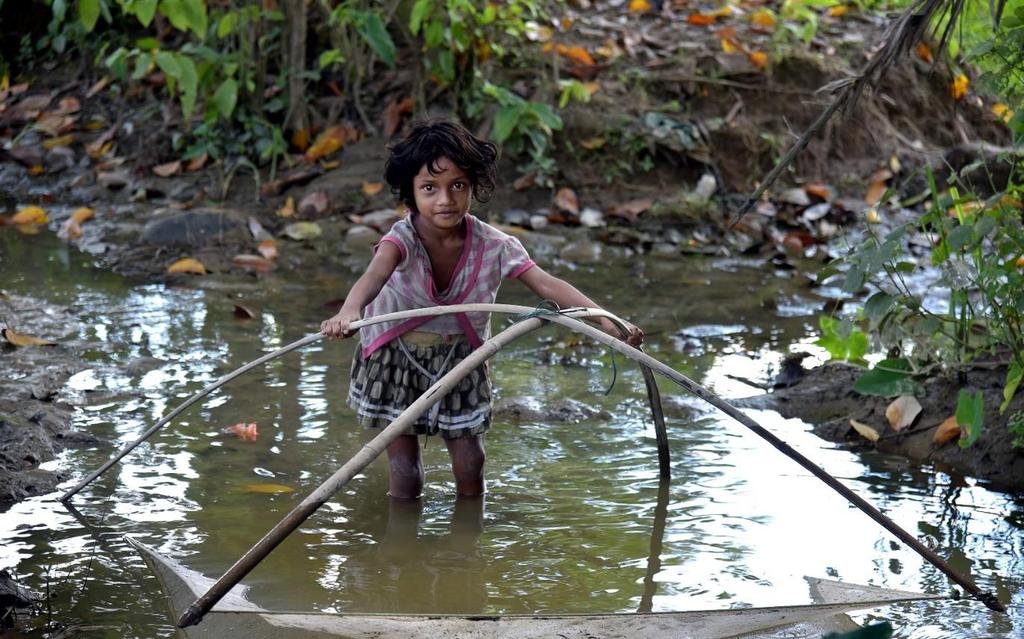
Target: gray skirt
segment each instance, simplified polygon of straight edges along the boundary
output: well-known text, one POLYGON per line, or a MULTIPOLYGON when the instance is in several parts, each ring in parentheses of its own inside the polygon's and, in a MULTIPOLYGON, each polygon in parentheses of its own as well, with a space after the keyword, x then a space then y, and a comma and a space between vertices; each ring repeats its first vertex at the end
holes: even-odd
MULTIPOLYGON (((364 426, 378 429, 386 427, 414 402, 438 379, 449 371, 473 350, 462 336, 442 336, 415 331, 384 344, 364 360, 358 347, 352 363, 348 401, 364 426)), ((464 378, 432 408, 422 414, 404 433, 411 435, 434 435, 439 433, 446 439, 476 436, 489 429, 491 413, 491 388, 485 364, 480 365, 464 378)))

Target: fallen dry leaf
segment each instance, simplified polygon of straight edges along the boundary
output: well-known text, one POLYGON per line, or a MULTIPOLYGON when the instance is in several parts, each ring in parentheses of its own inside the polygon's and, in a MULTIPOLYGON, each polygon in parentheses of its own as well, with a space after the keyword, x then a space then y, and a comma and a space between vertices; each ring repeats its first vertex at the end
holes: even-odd
POLYGON ((578 46, 574 46, 558 45, 557 50, 558 54, 581 65, 594 66, 595 62, 592 56, 585 48, 578 46))
POLYGON ((953 98, 958 101, 966 97, 969 85, 969 80, 965 74, 961 73, 953 81, 950 86, 950 91, 953 98))
POLYGON ((903 429, 912 424, 921 412, 922 408, 920 404, 916 398, 912 396, 901 396, 888 405, 885 413, 886 417, 894 431, 898 432, 903 429))
POLYGON ((686 19, 687 23, 698 26, 705 26, 714 24, 716 20, 715 16, 701 13, 690 13, 686 19))
POLYGON ((513 186, 514 190, 519 191, 527 190, 536 186, 536 174, 531 172, 521 176, 513 182, 513 186))
POLYGON ((862 436, 870 441, 875 442, 879 441, 880 435, 876 429, 868 425, 853 419, 848 420, 852 427, 862 436))
POLYGON ((827 10, 828 15, 832 17, 840 17, 850 12, 851 8, 849 5, 839 5, 831 7, 827 10))
POLYGON ((260 191, 262 196, 267 196, 276 195, 291 186, 304 184, 309 182, 323 173, 323 170, 320 165, 300 167, 290 172, 278 180, 270 181, 263 184, 260 191))
POLYGON ((929 46, 926 42, 919 42, 915 48, 915 53, 920 59, 929 64, 933 63, 933 55, 929 46))
POLYGON ((753 24, 766 30, 771 30, 775 28, 776 21, 771 11, 762 9, 752 14, 750 19, 753 24))
POLYGON ((759 69, 767 68, 768 64, 768 57, 766 53, 759 51, 752 51, 747 54, 748 59, 753 66, 759 69))
POLYGON ((887 183, 893 176, 892 172, 887 169, 882 169, 874 173, 869 179, 869 186, 864 198, 865 203, 872 206, 877 205, 881 200, 887 189, 887 183))
POLYGON ((13 224, 19 225, 30 224, 47 224, 48 218, 44 210, 37 206, 28 206, 19 210, 9 221, 13 224))
POLYGON ((294 217, 296 213, 295 202, 293 197, 289 196, 282 207, 278 209, 277 214, 279 217, 288 218, 294 217))
POLYGON ((584 140, 580 142, 580 146, 585 149, 590 150, 594 150, 599 149, 605 146, 607 142, 605 138, 601 137, 593 137, 584 140))
POLYGON ((566 211, 576 214, 580 213, 577 195, 570 187, 563 187, 557 190, 553 202, 557 210, 566 211))
POLYGON ((961 433, 961 428, 958 423, 955 416, 951 416, 939 425, 933 437, 933 443, 937 446, 941 446, 959 437, 961 433))
POLYGON ((82 232, 80 225, 73 220, 68 219, 58 232, 58 237, 62 239, 76 239, 81 236, 82 232))
POLYGON ((305 152, 309 146, 311 133, 311 129, 308 127, 303 127, 294 132, 291 139, 292 145, 301 151, 305 152))
POLYGON ((167 267, 167 272, 174 274, 206 274, 208 269, 199 261, 193 258, 183 258, 176 261, 167 267))
POLYGON ((258 437, 258 429, 256 423, 239 423, 225 428, 222 432, 225 434, 235 435, 240 439, 244 441, 256 441, 258 437))
POLYGON ((278 255, 278 250, 276 240, 272 239, 265 239, 259 242, 257 250, 263 257, 269 260, 275 259, 278 255))
POLYGON ((194 172, 203 168, 208 160, 208 153, 203 153, 190 159, 185 166, 185 170, 189 172, 194 172))
POLYGON ((37 176, 42 174, 46 172, 45 166, 41 165, 34 165, 28 168, 28 174, 31 176, 37 176))
POLYGON ((62 146, 69 146, 74 142, 75 137, 72 133, 44 140, 42 143, 42 148, 49 150, 62 146))
POLYGON ((175 160, 170 162, 154 166, 152 168, 153 173, 160 177, 170 177, 176 175, 181 172, 182 166, 182 162, 179 160, 175 160))
POLYGON ((991 106, 991 111, 996 118, 1005 124, 1009 124, 1015 114, 1013 110, 1005 103, 996 103, 991 106))
POLYGON ((322 229, 316 222, 297 222, 288 225, 282 230, 281 234, 294 240, 298 241, 314 239, 322 236, 322 229))
POLYGON ((635 222, 639 215, 652 207, 654 203, 653 199, 649 198, 643 198, 614 205, 607 212, 608 216, 624 218, 631 222, 635 222))
POLYGON ((267 494, 282 494, 294 492, 295 489, 287 485, 272 483, 251 483, 241 486, 241 490, 246 493, 267 494))
POLYGON ((393 99, 384 110, 384 120, 385 124, 384 131, 386 139, 392 137, 399 129, 401 125, 402 115, 411 114, 415 111, 415 100, 410 97, 393 99))
POLYGON ((329 203, 328 194, 324 191, 315 191, 304 196, 298 206, 298 212, 300 216, 309 218, 322 216, 327 210, 329 203))
POLYGON ((272 239, 272 235, 268 232, 265 229, 258 219, 254 216, 249 216, 247 220, 248 229, 249 229, 252 236, 257 242, 267 239, 272 239))
POLYGON ((90 88, 85 95, 86 99, 89 99, 93 97, 109 85, 110 81, 109 77, 105 76, 93 84, 90 88))
POLYGON ((95 217, 95 213, 93 209, 86 207, 81 207, 72 212, 69 220, 79 225, 95 217))
POLYGON ((726 38, 720 38, 720 45, 724 53, 729 54, 739 53, 739 48, 733 39, 726 38))
POLYGON ((630 0, 628 7, 628 11, 632 13, 643 13, 651 11, 653 8, 651 4, 648 0, 630 0))
POLYGON ((819 183, 815 183, 804 186, 804 191, 810 196, 826 201, 831 200, 833 195, 832 190, 826 185, 819 183))
POLYGON ((380 182, 368 182, 364 181, 361 187, 364 194, 369 197, 372 197, 380 193, 383 189, 384 185, 380 182))
POLYGON ((339 126, 334 126, 327 129, 318 135, 315 141, 305 152, 304 156, 309 162, 314 162, 323 158, 333 153, 342 147, 349 140, 348 131, 345 127, 339 126))
POLYGON ((262 256, 247 254, 238 254, 231 259, 234 265, 249 271, 262 272, 269 272, 275 268, 274 262, 262 256))
POLYGON ((48 340, 32 336, 17 333, 8 327, 1 330, 3 338, 12 345, 21 347, 26 346, 42 346, 55 345, 55 342, 48 340))
POLYGON ((61 99, 58 104, 58 108, 55 112, 61 115, 66 115, 78 112, 81 108, 80 102, 77 98, 70 96, 61 99))
POLYGON ((34 127, 53 137, 61 135, 73 130, 77 119, 71 115, 66 115, 54 112, 41 114, 34 124, 34 127))

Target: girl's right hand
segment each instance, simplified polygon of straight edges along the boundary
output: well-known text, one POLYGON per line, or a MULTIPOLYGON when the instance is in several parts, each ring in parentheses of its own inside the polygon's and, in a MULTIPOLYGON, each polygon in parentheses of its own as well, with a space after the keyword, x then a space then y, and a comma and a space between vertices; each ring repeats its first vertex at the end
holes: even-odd
POLYGON ((350 329, 351 323, 360 319, 359 314, 348 312, 342 310, 337 314, 321 323, 321 333, 330 339, 346 338, 351 336, 357 331, 350 329))

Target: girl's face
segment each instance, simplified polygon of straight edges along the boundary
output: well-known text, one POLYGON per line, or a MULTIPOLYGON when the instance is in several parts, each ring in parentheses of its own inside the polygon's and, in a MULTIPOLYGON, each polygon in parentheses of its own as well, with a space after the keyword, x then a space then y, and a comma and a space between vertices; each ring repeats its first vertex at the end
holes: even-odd
POLYGON ((441 157, 435 162, 436 174, 431 174, 426 164, 413 178, 413 193, 417 211, 427 223, 440 230, 458 229, 471 206, 472 186, 466 172, 454 164, 446 157, 441 157))

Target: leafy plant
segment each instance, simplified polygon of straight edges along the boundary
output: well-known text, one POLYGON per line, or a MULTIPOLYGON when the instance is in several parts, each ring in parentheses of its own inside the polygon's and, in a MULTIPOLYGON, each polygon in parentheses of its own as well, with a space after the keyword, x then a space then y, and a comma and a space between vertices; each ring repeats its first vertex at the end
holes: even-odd
POLYGON ((488 83, 483 87, 483 92, 497 101, 499 108, 495 115, 493 136, 498 144, 508 144, 511 153, 527 152, 532 163, 525 169, 535 172, 538 184, 550 187, 553 183, 551 177, 554 172, 554 161, 550 158, 549 153, 553 131, 562 129, 563 123, 560 117, 551 106, 543 103, 528 101, 502 87, 488 83))
POLYGON ((828 316, 819 316, 819 323, 821 330, 821 337, 815 342, 828 351, 832 359, 862 363, 868 348, 868 340, 867 335, 848 320, 843 320, 828 316))

